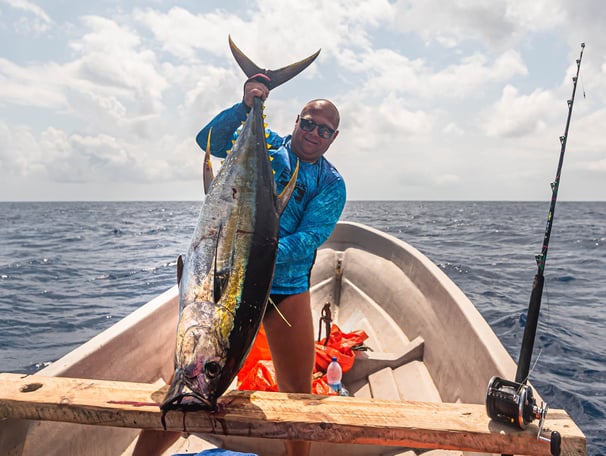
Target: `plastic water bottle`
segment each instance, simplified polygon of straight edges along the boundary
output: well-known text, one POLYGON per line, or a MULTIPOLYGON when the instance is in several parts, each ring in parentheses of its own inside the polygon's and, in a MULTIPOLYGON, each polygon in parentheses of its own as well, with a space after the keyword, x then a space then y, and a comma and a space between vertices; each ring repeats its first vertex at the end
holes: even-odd
POLYGON ((328 385, 336 392, 340 394, 342 386, 341 384, 342 378, 342 369, 340 365, 337 360, 337 357, 332 357, 332 362, 327 366, 326 376, 328 385))

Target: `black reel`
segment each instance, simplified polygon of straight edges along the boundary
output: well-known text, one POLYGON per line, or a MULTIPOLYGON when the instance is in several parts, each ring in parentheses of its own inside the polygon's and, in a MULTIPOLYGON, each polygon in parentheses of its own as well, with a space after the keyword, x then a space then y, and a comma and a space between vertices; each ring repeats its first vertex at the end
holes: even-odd
POLYGON ((528 385, 507 380, 494 376, 489 381, 486 399, 486 408, 488 416, 492 419, 522 429, 526 429, 529 423, 537 419, 539 420, 539 427, 537 439, 550 444, 551 455, 559 456, 561 449, 561 435, 556 431, 552 432, 550 438, 541 436, 545 418, 548 408, 547 404, 542 403, 540 407, 536 404, 532 388, 528 385))
POLYGON ((491 378, 488 387, 486 402, 487 413, 491 419, 515 426, 521 429, 526 429, 527 425, 535 419, 543 420, 547 411, 547 405, 543 408, 537 406, 533 395, 533 391, 531 387, 527 385, 506 380, 495 376, 491 378))

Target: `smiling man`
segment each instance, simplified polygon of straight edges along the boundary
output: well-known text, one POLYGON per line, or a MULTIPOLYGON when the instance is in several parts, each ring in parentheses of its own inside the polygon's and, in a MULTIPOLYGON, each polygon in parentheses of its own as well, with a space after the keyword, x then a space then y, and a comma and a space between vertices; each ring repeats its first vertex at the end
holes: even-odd
MULTIPOLYGON (((272 356, 280 391, 311 393, 314 362, 314 345, 313 324, 310 303, 310 274, 317 248, 329 237, 341 214, 346 200, 345 182, 337 169, 323 156, 337 137, 340 118, 337 108, 329 100, 317 99, 307 103, 297 117, 292 134, 284 137, 268 129, 267 139, 278 193, 283 190, 299 160, 299 170, 295 189, 281 217, 276 267, 272 284, 269 304, 263 321, 272 356)), ((237 129, 245 119, 255 96, 265 100, 269 94, 266 75, 261 74, 252 77, 245 83, 243 100, 219 114, 197 134, 196 141, 205 150, 211 127, 211 154, 218 157, 225 157, 237 129)), ((309 455, 309 444, 305 442, 287 442, 288 455, 309 455)))

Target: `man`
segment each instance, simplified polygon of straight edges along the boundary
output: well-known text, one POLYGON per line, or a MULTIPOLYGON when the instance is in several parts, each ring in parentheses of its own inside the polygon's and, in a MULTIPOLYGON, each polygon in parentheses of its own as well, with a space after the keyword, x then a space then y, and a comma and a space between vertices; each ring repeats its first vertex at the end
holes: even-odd
MULTIPOLYGON (((299 159, 299 170, 295 189, 281 217, 276 265, 268 307, 263 322, 275 369, 279 390, 283 392, 311 393, 315 353, 312 315, 310 306, 309 277, 317 249, 329 236, 337 222, 345 205, 346 195, 344 180, 338 172, 323 156, 338 135, 340 117, 337 108, 328 100, 319 99, 308 102, 297 117, 292 135, 282 137, 270 130, 267 138, 278 193, 287 183, 299 159)), ((256 96, 265 101, 270 91, 263 81, 268 76, 256 75, 245 83, 243 101, 220 113, 198 133, 196 140, 202 149, 206 148, 209 132, 211 128, 211 155, 224 158, 231 147, 234 133, 245 119, 256 96)), ((159 452, 178 437, 179 433, 159 433, 144 431, 134 452, 136 456, 151 453, 151 448, 159 452)), ((289 441, 286 444, 288 456, 305 456, 309 454, 309 442, 289 441)))
MULTIPOLYGON (((281 217, 276 267, 266 314, 263 321, 276 373, 279 390, 283 392, 311 393, 315 354, 312 314, 310 304, 309 277, 317 249, 330 235, 344 208, 346 197, 345 183, 341 175, 323 156, 337 137, 340 118, 337 108, 328 100, 319 99, 308 102, 297 117, 292 135, 282 137, 270 130, 268 140, 278 193, 287 184, 299 158, 299 172, 295 189, 281 217)), ((226 149, 231 148, 233 134, 245 118, 253 103, 254 96, 265 100, 269 94, 269 88, 262 82, 263 74, 250 79, 245 83, 243 101, 217 115, 197 136, 196 140, 202 149, 206 148, 208 135, 211 128, 211 154, 220 157, 226 157, 226 149)), ((307 455, 310 446, 304 442, 288 442, 287 449, 289 455, 307 455)))

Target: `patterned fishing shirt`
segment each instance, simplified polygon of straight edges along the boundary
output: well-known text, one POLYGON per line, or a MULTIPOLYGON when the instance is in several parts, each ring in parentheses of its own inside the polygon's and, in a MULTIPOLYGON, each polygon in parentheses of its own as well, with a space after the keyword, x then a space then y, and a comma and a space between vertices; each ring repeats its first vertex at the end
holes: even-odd
MULTIPOLYGON (((346 200, 346 190, 343 178, 329 161, 322 157, 314 163, 300 161, 300 166, 295 189, 280 219, 279 242, 274 276, 270 293, 288 295, 301 293, 309 289, 309 274, 314 261, 317 248, 329 237, 341 214, 346 200)), ((213 156, 224 158, 231 147, 237 130, 246 118, 248 110, 244 103, 238 103, 219 114, 197 134, 196 139, 199 146, 205 151, 210 128, 212 128, 210 149, 213 156)), ((268 129, 267 143, 271 146, 268 152, 273 158, 272 164, 277 190, 279 194, 289 180, 298 159, 291 149, 291 135, 283 137, 268 129)))

